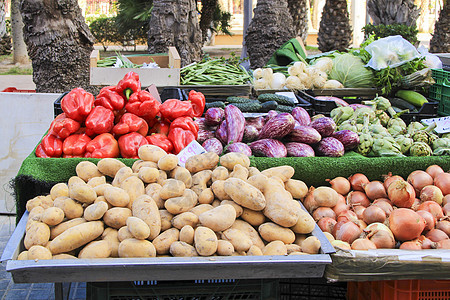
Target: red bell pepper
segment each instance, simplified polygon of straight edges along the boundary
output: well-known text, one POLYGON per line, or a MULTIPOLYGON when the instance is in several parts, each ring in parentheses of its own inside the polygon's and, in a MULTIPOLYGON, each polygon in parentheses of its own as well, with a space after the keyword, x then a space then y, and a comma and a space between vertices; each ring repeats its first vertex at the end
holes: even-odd
POLYGON ((91 141, 91 138, 87 135, 83 133, 79 134, 74 134, 66 138, 63 143, 63 157, 83 157, 85 153, 87 144, 91 141))
POLYGON ((50 133, 62 139, 66 138, 80 129, 80 123, 66 116, 65 113, 61 113, 53 120, 50 126, 49 133, 50 133))
POLYGON ((160 110, 160 112, 162 117, 172 121, 177 118, 180 117, 186 116, 193 117, 193 108, 191 102, 187 101, 183 101, 176 99, 168 99, 161 105, 160 110))
POLYGON ((59 138, 52 134, 47 134, 42 140, 40 144, 37 148, 35 153, 37 157, 61 157, 62 153, 63 145, 63 141, 59 138))
POLYGON ((125 107, 127 111, 145 119, 148 120, 154 119, 159 112, 161 103, 157 100, 147 91, 142 90, 132 94, 129 99, 125 107))
POLYGON ((96 106, 91 112, 87 118, 85 122, 86 126, 86 134, 90 136, 105 133, 111 131, 114 125, 114 115, 112 111, 102 106, 96 106))
POLYGON ((174 128, 181 128, 185 130, 189 130, 194 133, 195 137, 197 138, 199 127, 198 123, 194 121, 191 117, 178 117, 180 118, 176 118, 170 125, 170 130, 172 130, 174 128))
POLYGON ((125 102, 122 96, 119 95, 116 91, 116 86, 108 86, 101 89, 94 102, 95 107, 96 106, 102 106, 113 111, 118 111, 124 108, 125 102))
POLYGON ((84 157, 89 158, 114 158, 119 156, 119 150, 118 141, 114 138, 112 134, 108 133, 102 133, 89 142, 86 146, 86 151, 84 157))
POLYGON ((120 80, 116 87, 116 92, 127 100, 130 98, 130 95, 141 90, 141 83, 139 79, 139 75, 136 73, 132 71, 130 71, 124 76, 122 80, 120 80))
POLYGON ((161 118, 152 126, 148 133, 150 134, 155 133, 159 133, 167 136, 169 132, 170 125, 171 123, 167 119, 163 119, 161 118))
POLYGON ((142 135, 136 132, 132 132, 122 136, 118 139, 120 153, 123 158, 139 158, 138 155, 138 151, 139 147, 148 143, 147 139, 142 135))
POLYGON ((148 126, 147 122, 143 119, 131 113, 125 113, 121 118, 119 122, 115 125, 114 126, 112 130, 112 133, 116 135, 122 135, 126 134, 130 132, 137 132, 143 136, 147 135, 148 131, 148 126))
POLYGON ((177 154, 182 150, 190 143, 195 140, 196 140, 194 133, 189 130, 185 130, 181 128, 177 127, 169 131, 168 139, 172 142, 174 148, 173 153, 177 154))
POLYGON ((193 112, 193 117, 201 117, 203 114, 205 107, 205 101, 206 103, 205 97, 201 92, 197 92, 193 90, 191 90, 188 95, 188 101, 192 102, 193 112))
POLYGON ((156 133, 155 133, 148 136, 146 136, 147 141, 152 145, 155 145, 166 151, 167 153, 171 153, 173 149, 173 147, 172 143, 168 138, 167 136, 162 134, 156 133))
POLYGON ((65 95, 61 101, 61 107, 66 116, 76 121, 80 122, 84 121, 89 114, 93 107, 94 100, 94 96, 90 93, 86 92, 83 88, 75 88, 65 95))

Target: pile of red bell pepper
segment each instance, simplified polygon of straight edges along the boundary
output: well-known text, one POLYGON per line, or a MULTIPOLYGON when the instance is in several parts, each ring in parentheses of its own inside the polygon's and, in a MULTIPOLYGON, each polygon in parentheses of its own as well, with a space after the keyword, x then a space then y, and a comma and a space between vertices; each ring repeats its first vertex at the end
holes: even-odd
POLYGON ((103 87, 96 97, 81 88, 75 88, 65 95, 61 101, 61 107, 63 112, 54 119, 46 135, 37 147, 35 152, 37 157, 85 157, 102 158, 111 157, 138 158, 138 148, 145 144, 152 144, 160 147, 168 153, 177 154, 191 142, 197 139, 199 127, 194 118, 202 116, 205 106, 205 98, 202 93, 190 90, 187 101, 182 101, 178 99, 168 99, 162 104, 148 92, 142 89, 138 74, 131 71, 115 86, 103 87))

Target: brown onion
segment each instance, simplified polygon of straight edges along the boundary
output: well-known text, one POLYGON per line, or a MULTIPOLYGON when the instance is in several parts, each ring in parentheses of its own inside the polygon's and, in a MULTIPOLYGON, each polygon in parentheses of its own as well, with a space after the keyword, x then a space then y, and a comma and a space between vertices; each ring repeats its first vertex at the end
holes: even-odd
POLYGON ((395 240, 393 235, 391 231, 386 225, 379 223, 373 223, 369 225, 364 230, 367 238, 369 239, 376 245, 377 249, 382 249, 386 248, 390 249, 394 248, 395 244, 395 240))
POLYGON ((332 180, 328 179, 325 180, 328 181, 333 189, 338 193, 342 195, 346 195, 350 190, 351 188, 349 180, 343 177, 337 177, 333 179, 332 180))
POLYGON ((329 217, 333 219, 336 219, 336 215, 332 208, 328 207, 320 207, 316 209, 315 209, 312 215, 314 219, 316 222, 322 218, 327 217, 329 217))
POLYGON ((378 198, 386 198, 387 196, 386 190, 382 182, 380 181, 374 180, 364 185, 364 190, 368 198, 373 201, 374 200, 378 198))
POLYGON ((367 225, 363 220, 359 219, 358 220, 356 223, 361 229, 362 230, 364 230, 367 226, 367 225))
POLYGON ((430 240, 434 242, 438 242, 442 240, 448 239, 449 237, 445 232, 439 229, 433 229, 429 231, 425 236, 430 239, 430 240))
POLYGON ((311 213, 317 208, 319 207, 314 198, 313 191, 314 193, 315 188, 312 186, 311 186, 306 196, 303 200, 303 204, 308 212, 311 213))
POLYGON ((389 173, 389 174, 385 176, 383 183, 384 186, 386 191, 391 183, 396 180, 404 180, 403 177, 402 177, 398 175, 392 175, 392 173, 389 173))
POLYGON ((333 210, 337 216, 341 214, 343 211, 348 210, 350 209, 349 205, 347 205, 345 201, 343 202, 339 201, 336 206, 333 207, 333 210))
POLYGON ((439 221, 438 221, 436 225, 436 228, 441 230, 444 231, 450 238, 450 221, 448 220, 443 219, 439 221))
POLYGON ((372 250, 377 249, 376 245, 370 240, 366 238, 358 238, 351 244, 351 248, 354 250, 372 250))
POLYGON ((450 239, 446 239, 435 243, 434 248, 439 249, 450 249, 450 239))
POLYGON ((370 201, 364 192, 358 191, 351 191, 347 196, 347 204, 351 206, 361 205, 365 207, 367 207, 370 205, 370 201))
POLYGON ((386 214, 384 210, 377 206, 373 205, 371 205, 364 210, 363 215, 363 221, 368 224, 375 223, 375 222, 384 223, 386 219, 386 214))
POLYGON ((445 195, 450 194, 450 173, 448 173, 444 172, 437 175, 434 179, 434 185, 435 185, 439 188, 440 188, 444 196, 445 195))
POLYGON ((331 243, 334 248, 344 249, 342 250, 351 250, 351 247, 349 243, 339 240, 335 240, 331 242, 331 243))
POLYGON ((444 205, 442 209, 443 209, 443 214, 446 216, 450 216, 450 203, 448 203, 444 205))
POLYGON ((332 233, 333 231, 333 229, 337 222, 336 220, 329 217, 324 217, 317 222, 317 224, 322 231, 332 233))
POLYGON ((415 211, 423 218, 425 219, 426 225, 424 229, 424 231, 428 231, 434 228, 435 228, 436 223, 436 219, 434 217, 430 212, 423 210, 417 210, 419 211, 415 211))
POLYGON ((426 201, 422 203, 421 203, 418 208, 417 210, 425 210, 429 212, 433 215, 436 220, 440 220, 444 215, 442 207, 440 205, 433 201, 426 201))
POLYGON ((357 216, 358 219, 361 220, 363 219, 363 216, 364 210, 367 208, 361 205, 358 205, 353 207, 353 210, 357 216))
POLYGON ((338 215, 337 220, 338 222, 343 221, 348 222, 346 221, 357 222, 358 218, 355 212, 351 210, 347 210, 342 212, 338 215))
POLYGON ((352 190, 359 191, 364 191, 363 184, 365 184, 369 183, 369 179, 364 174, 360 173, 358 173, 351 175, 349 178, 349 180, 352 190))
POLYGON ((444 206, 448 203, 450 203, 450 194, 449 194, 445 196, 444 196, 442 204, 442 206, 444 206))
POLYGON ((416 198, 413 203, 411 207, 411 209, 415 210, 416 211, 417 211, 419 207, 422 203, 422 201, 420 199, 416 198))
POLYGON ((411 184, 414 188, 416 193, 420 195, 422 188, 428 185, 432 185, 433 183, 433 177, 426 172, 422 170, 417 170, 412 172, 411 172, 407 178, 407 182, 411 184))
POLYGON ((398 207, 405 208, 410 208, 414 202, 415 198, 415 193, 414 189, 411 184, 405 181, 401 180, 396 180, 389 185, 388 190, 388 194, 389 198, 392 202, 392 204, 398 207))
POLYGON ((420 193, 420 199, 422 202, 429 201, 433 201, 439 204, 440 205, 442 205, 443 199, 444 197, 442 193, 441 189, 436 186, 432 185, 424 186, 420 193))
POLYGON ((336 224, 333 229, 333 234, 337 240, 341 240, 349 243, 350 244, 356 239, 359 237, 362 231, 359 227, 359 226, 352 222, 348 222, 342 221, 336 224))
POLYGON ((434 242, 433 242, 429 239, 423 235, 422 235, 417 239, 416 240, 421 243, 422 250, 423 249, 431 249, 434 242))
POLYGON ((404 241, 412 240, 420 236, 424 229, 426 224, 424 219, 418 214, 414 211, 410 209, 404 208, 400 208, 393 210, 389 218, 389 227, 392 232, 397 240, 404 241))
POLYGON ((430 176, 434 178, 439 174, 444 172, 444 170, 438 165, 429 165, 431 166, 427 167, 426 171, 430 176))
POLYGON ((316 204, 320 207, 333 207, 337 204, 339 197, 337 192, 333 189, 329 187, 321 186, 316 188, 313 192, 313 196, 316 204))
POLYGON ((406 250, 422 250, 422 246, 421 243, 414 241, 406 241, 408 242, 404 242, 400 245, 399 249, 406 250))
POLYGON ((391 203, 392 202, 388 200, 386 201, 382 201, 380 200, 385 198, 379 198, 381 199, 376 199, 372 204, 372 206, 376 206, 381 208, 385 212, 387 217, 390 215, 393 209, 393 207, 391 203), (379 200, 381 201, 376 201, 379 200))

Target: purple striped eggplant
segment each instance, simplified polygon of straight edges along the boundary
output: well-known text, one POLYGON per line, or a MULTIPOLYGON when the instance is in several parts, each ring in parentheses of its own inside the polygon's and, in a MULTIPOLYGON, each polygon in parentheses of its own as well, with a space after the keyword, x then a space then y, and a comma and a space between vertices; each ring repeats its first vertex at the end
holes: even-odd
POLYGON ((307 144, 295 142, 290 142, 285 144, 287 151, 287 156, 294 157, 314 157, 315 155, 314 149, 309 145, 307 144))
POLYGON ((200 118, 195 118, 194 122, 195 121, 199 126, 199 129, 208 129, 208 124, 207 126, 205 117, 198 117, 200 118))
POLYGON ((345 151, 344 146, 340 141, 335 138, 331 137, 326 137, 319 142, 316 149, 318 154, 322 156, 335 157, 339 157, 343 156, 345 151))
POLYGON ((223 121, 224 117, 225 114, 223 109, 218 107, 211 107, 213 108, 209 108, 205 113, 205 121, 206 125, 211 126, 216 126, 220 124, 223 121))
POLYGON ((247 144, 239 142, 238 143, 234 143, 230 144, 226 147, 225 153, 233 152, 237 152, 242 153, 248 156, 252 156, 252 151, 250 147, 247 144))
POLYGON ((360 142, 359 135, 353 131, 349 130, 343 130, 333 133, 332 137, 336 138, 337 139, 344 145, 344 149, 347 151, 356 148, 359 144, 360 142))
POLYGON ((315 99, 323 101, 334 101, 338 107, 341 106, 349 106, 349 104, 347 102, 340 98, 331 96, 316 96, 315 99))
POLYGON ((303 126, 298 124, 300 123, 297 123, 294 127, 294 128, 286 138, 288 141, 292 142, 296 142, 303 143, 311 145, 317 143, 321 140, 321 136, 319 132, 317 130, 310 126, 303 126))
POLYGON ((262 139, 253 142, 249 145, 252 151, 253 155, 257 156, 272 157, 286 157, 287 155, 287 150, 285 146, 281 141, 274 139, 262 139))
POLYGON ((208 139, 215 137, 215 132, 210 130, 200 129, 199 129, 198 133, 197 142, 201 144, 208 139))
POLYGON ((238 142, 241 142, 243 137, 245 125, 245 118, 240 109, 238 109, 235 105, 230 104, 225 107, 225 119, 227 123, 227 139, 226 144, 238 142))
POLYGON ((251 125, 246 125, 244 129, 243 142, 248 143, 248 142, 252 142, 258 138, 259 131, 255 126, 251 125))
POLYGON ((258 131, 264 126, 265 122, 265 120, 263 116, 259 116, 257 117, 252 117, 246 118, 246 125, 250 125, 255 127, 258 131))
POLYGON ((219 155, 221 155, 223 151, 223 146, 221 142, 216 138, 210 138, 203 142, 202 147, 208 152, 213 152, 219 155))
POLYGON ((227 123, 225 119, 219 126, 215 132, 215 137, 225 145, 227 144, 227 123))
POLYGON ((319 132, 322 137, 322 138, 330 136, 335 132, 337 126, 333 119, 329 117, 322 117, 316 119, 311 122, 309 126, 313 127, 315 129, 319 132))
POLYGON ((266 117, 265 118, 265 122, 269 121, 272 118, 277 115, 278 115, 278 112, 274 110, 269 110, 267 113, 266 117))
POLYGON ((282 138, 291 132, 295 125, 295 120, 293 116, 289 113, 280 113, 269 120, 265 124, 258 135, 258 139, 280 139, 282 138))
POLYGON ((297 107, 294 108, 291 113, 296 121, 298 121, 302 126, 306 126, 310 124, 311 120, 309 113, 302 107, 297 106, 297 107))

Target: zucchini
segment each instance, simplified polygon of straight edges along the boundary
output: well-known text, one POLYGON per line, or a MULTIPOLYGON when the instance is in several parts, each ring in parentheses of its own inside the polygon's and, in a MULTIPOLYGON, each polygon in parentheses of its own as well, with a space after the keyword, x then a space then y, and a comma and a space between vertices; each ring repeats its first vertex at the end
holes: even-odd
POLYGON ((397 97, 394 97, 389 99, 390 103, 391 101, 391 105, 397 107, 401 109, 409 109, 412 113, 412 111, 416 110, 416 107, 407 101, 397 97))
POLYGON ((226 105, 225 104, 223 101, 215 101, 213 102, 206 102, 205 105, 205 111, 210 108, 215 107, 223 108, 224 109, 226 105))
POLYGON ((226 102, 233 104, 236 103, 246 103, 253 102, 256 100, 247 98, 235 96, 230 96, 226 98, 226 102))
POLYGON ((274 101, 282 105, 287 105, 294 106, 294 104, 292 100, 288 97, 281 95, 276 94, 264 93, 265 94, 260 94, 257 99, 261 102, 274 101))
POLYGON ((261 104, 261 112, 267 112, 271 110, 276 110, 278 105, 279 104, 275 101, 267 101, 262 103, 261 104))
POLYGON ((400 90, 394 95, 412 104, 417 107, 422 107, 424 103, 427 103, 428 101, 423 95, 417 92, 410 90, 400 90))
POLYGON ((283 105, 278 105, 276 110, 278 111, 290 113, 292 112, 294 107, 293 106, 283 105))
POLYGON ((262 106, 260 102, 258 101, 252 101, 254 102, 242 103, 233 103, 232 105, 236 106, 239 109, 243 112, 258 112, 260 111, 262 106))

